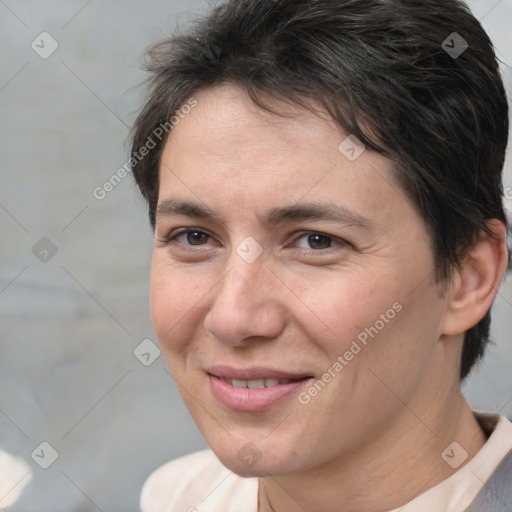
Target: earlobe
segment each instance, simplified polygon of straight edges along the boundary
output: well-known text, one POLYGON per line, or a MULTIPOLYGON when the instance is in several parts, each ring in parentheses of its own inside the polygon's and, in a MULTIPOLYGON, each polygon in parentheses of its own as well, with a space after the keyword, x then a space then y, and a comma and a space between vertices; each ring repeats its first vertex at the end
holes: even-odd
POLYGON ((446 335, 456 335, 466 331, 478 323, 490 308, 497 293, 506 270, 508 258, 508 252, 506 244, 506 227, 504 223, 496 219, 491 219, 487 225, 493 236, 483 231, 473 248, 471 249, 453 278, 452 285, 447 295, 447 308, 443 324, 442 332, 446 335))

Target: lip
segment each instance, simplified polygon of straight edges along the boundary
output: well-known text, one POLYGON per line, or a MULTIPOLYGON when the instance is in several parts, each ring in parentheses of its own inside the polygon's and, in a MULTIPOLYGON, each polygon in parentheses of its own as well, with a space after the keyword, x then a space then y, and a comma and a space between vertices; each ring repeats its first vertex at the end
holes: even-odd
POLYGON ((212 395, 225 407, 236 412, 262 412, 300 391, 313 377, 306 374, 296 374, 265 368, 238 369, 226 366, 218 366, 207 369, 212 395), (249 380, 263 379, 267 378, 288 379, 302 379, 295 382, 280 384, 266 388, 259 388, 255 389, 234 387, 223 379, 249 380))

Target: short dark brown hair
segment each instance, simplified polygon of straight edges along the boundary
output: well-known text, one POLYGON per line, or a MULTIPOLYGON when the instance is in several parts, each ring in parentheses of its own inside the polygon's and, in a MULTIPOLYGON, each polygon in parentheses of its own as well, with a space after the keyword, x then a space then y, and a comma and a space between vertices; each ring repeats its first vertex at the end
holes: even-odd
MULTIPOLYGON (((306 107, 312 102, 323 107, 346 133, 356 135, 368 148, 394 160, 397 179, 425 221, 429 232, 437 282, 446 282, 483 231, 490 234, 486 221, 498 219, 508 224, 502 202, 502 172, 508 135, 508 104, 492 44, 482 27, 463 2, 456 0, 230 0, 216 7, 186 30, 156 44, 148 52, 147 70, 151 73, 149 98, 135 123, 132 141, 132 159, 158 126, 168 123, 182 105, 200 90, 224 83, 233 83, 244 88, 259 107, 273 111, 265 98, 284 99, 306 107)), ((154 229, 158 196, 160 159, 165 142, 164 136, 143 160, 133 160, 132 170, 137 184, 148 203, 150 221, 154 229)), ((490 310, 480 322, 465 333, 460 369, 461 379, 465 378, 476 361, 482 356, 489 340, 490 310)))

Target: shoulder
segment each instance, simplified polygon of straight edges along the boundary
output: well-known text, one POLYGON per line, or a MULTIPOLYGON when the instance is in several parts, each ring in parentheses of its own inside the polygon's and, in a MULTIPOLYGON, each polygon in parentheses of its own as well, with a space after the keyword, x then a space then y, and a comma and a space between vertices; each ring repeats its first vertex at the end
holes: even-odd
POLYGON ((220 509, 227 512, 231 510, 239 512, 256 512, 257 504, 257 478, 240 478, 224 466, 210 449, 197 452, 181 457, 163 465, 151 474, 144 484, 141 494, 141 512, 173 512, 177 510, 185 512, 206 512, 220 509))

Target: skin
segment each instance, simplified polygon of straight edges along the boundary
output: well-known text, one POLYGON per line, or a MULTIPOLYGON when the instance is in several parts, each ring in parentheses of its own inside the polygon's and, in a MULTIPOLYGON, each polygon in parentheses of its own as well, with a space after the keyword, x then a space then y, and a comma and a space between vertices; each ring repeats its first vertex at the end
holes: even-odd
POLYGON ((374 512, 397 508, 454 473, 440 455, 455 440, 468 452, 468 462, 486 440, 460 390, 458 371, 463 333, 483 316, 491 304, 505 269, 504 225, 496 221, 490 224, 499 240, 482 236, 442 297, 433 277, 433 261, 424 222, 393 178, 392 161, 367 150, 351 162, 337 148, 347 135, 325 116, 275 101, 284 117, 259 110, 241 89, 230 84, 196 93, 198 104, 171 132, 161 159, 159 201, 178 199, 193 202, 216 213, 223 221, 161 211, 157 218, 151 278, 151 316, 164 354, 186 405, 206 441, 224 465, 242 477, 260 476, 259 510, 325 512, 342 510, 374 512), (234 412, 213 398, 205 368, 219 363, 237 367, 266 366, 321 378, 364 329, 374 325, 397 302, 402 308, 307 405, 299 402, 296 394, 261 412, 234 412), (324 220, 286 220, 272 227, 265 220, 269 209, 306 202, 335 203, 367 219, 367 227, 324 220), (264 252, 252 263, 245 262, 235 250, 248 235, 259 243, 264 252), (262 456, 251 468, 236 454, 249 441, 262 456), (164 239, 182 227, 205 234, 182 235, 170 243, 164 239), (313 231, 333 238, 308 238, 313 231))

